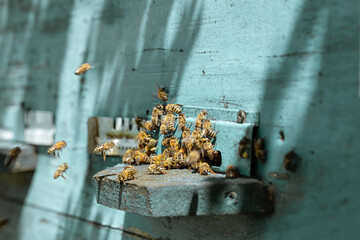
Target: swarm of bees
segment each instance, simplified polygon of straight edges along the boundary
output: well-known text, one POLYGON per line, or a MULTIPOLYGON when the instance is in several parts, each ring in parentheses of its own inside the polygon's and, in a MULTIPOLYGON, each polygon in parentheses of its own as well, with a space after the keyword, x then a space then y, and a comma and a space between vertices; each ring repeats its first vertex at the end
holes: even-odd
MULTIPOLYGON (((157 97, 165 104, 158 104, 153 108, 150 120, 146 120, 135 116, 135 122, 141 129, 136 137, 138 146, 137 149, 131 149, 127 150, 123 157, 123 163, 134 165, 146 164, 150 164, 148 168, 148 174, 166 174, 169 169, 180 169, 187 168, 196 172, 202 175, 215 174, 211 168, 209 162, 219 160, 220 155, 218 151, 214 149, 213 141, 216 137, 216 131, 213 130, 212 125, 208 117, 208 113, 204 110, 198 114, 194 124, 194 130, 190 129, 191 123, 187 122, 185 115, 182 110, 182 105, 170 103, 166 104, 168 100, 168 95, 164 88, 157 87, 157 97), (152 137, 159 133, 163 136, 161 143, 152 137), (178 127, 181 131, 181 137, 173 136, 178 127), (155 154, 158 144, 163 149, 161 153, 155 154)), ((123 182, 134 178, 133 171, 126 168, 118 175, 119 181, 123 182), (123 176, 131 176, 129 179, 123 176)))

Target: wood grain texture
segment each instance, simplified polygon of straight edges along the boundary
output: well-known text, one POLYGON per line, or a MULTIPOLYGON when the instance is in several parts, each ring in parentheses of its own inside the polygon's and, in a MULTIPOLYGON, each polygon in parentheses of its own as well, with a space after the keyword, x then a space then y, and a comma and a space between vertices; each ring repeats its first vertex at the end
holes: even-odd
MULTIPOLYGON (((134 227, 156 238, 186 239, 233 238, 272 239, 355 239, 359 224, 360 194, 356 180, 360 166, 358 148, 360 143, 358 82, 359 20, 357 1, 315 1, 305 0, 283 1, 114 1, 10 1, 0 0, 0 124, 15 128, 20 124, 21 110, 52 110, 56 115, 57 139, 69 139, 69 148, 61 154, 61 160, 51 159, 45 155, 39 157, 38 166, 24 200, 28 203, 36 203, 48 209, 123 229, 134 227), (92 116, 129 117, 146 113, 158 101, 151 95, 156 92, 155 81, 169 89, 171 97, 176 97, 176 103, 201 107, 240 109, 261 113, 259 135, 266 138, 268 157, 266 163, 258 163, 255 174, 264 182, 270 181, 276 186, 275 213, 267 217, 240 216, 216 218, 199 218, 153 219, 101 207, 95 203, 91 182, 91 175, 118 162, 110 157, 104 165, 100 159, 89 157, 86 152, 86 122, 92 116), (268 176, 269 171, 283 173, 283 157, 293 149, 300 156, 301 162, 296 172, 289 173, 289 180, 277 180, 268 176), (52 181, 53 170, 64 161, 70 163, 66 181, 52 181), (74 69, 85 61, 101 64, 81 77, 74 76, 74 69), (19 117, 10 116, 9 106, 19 109, 19 117), (284 132, 285 140, 279 138, 280 129, 284 132), (18 117, 18 122, 10 120, 18 117)), ((86 232, 90 225, 62 217, 58 225, 50 225, 46 230, 33 231, 25 224, 8 225, 14 231, 27 231, 20 239, 34 238, 43 232, 50 239, 76 239, 75 234, 78 228, 86 232), (62 233, 59 225, 65 229, 62 233)), ((39 213, 31 207, 25 206, 17 210, 21 213, 15 222, 27 222, 27 211, 32 211, 38 220, 39 213)), ((114 230, 108 230, 124 238, 130 238, 114 230)))

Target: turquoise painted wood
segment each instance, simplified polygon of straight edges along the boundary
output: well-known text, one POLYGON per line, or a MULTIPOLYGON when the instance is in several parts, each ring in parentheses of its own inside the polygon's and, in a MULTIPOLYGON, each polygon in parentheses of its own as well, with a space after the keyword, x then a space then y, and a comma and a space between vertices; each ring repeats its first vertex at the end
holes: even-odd
POLYGON ((1 175, 0 206, 0 218, 9 218, 11 222, 0 230, 0 239, 80 239, 139 238, 204 239, 218 238, 229 239, 249 238, 254 239, 356 239, 359 231, 360 192, 356 181, 360 164, 359 158, 360 130, 359 126, 360 108, 358 69, 359 18, 357 1, 314 1, 306 0, 280 1, 179 1, 51 0, 45 1, 0 0, 0 126, 12 129, 21 129, 21 117, 26 110, 51 110, 56 114, 57 140, 69 140, 68 148, 61 153, 61 160, 50 158, 43 152, 39 154, 38 165, 31 181, 21 182, 22 175, 1 175), (157 101, 152 95, 156 91, 155 82, 168 88, 177 103, 191 106, 251 111, 261 113, 258 135, 266 138, 268 157, 266 163, 258 163, 255 174, 259 179, 276 187, 275 211, 272 215, 256 216, 157 218, 142 217, 96 205, 90 177, 95 173, 118 162, 115 157, 104 162, 86 153, 86 122, 90 116, 129 116, 145 114, 157 101), (297 171, 289 173, 289 181, 269 177, 270 172, 284 173, 283 156, 293 148, 302 160, 297 171), (52 179, 53 171, 64 161, 70 163, 66 181, 52 179), (74 75, 75 68, 83 62, 101 63, 81 78, 74 75), (280 140, 279 131, 284 131, 285 141, 280 140))

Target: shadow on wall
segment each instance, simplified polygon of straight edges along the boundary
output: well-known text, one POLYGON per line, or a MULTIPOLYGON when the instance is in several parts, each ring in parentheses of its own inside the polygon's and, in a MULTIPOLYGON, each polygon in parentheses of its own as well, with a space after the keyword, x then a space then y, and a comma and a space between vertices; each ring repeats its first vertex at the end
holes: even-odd
POLYGON ((354 112, 353 109, 359 109, 360 103, 357 98, 358 84, 356 80, 358 73, 358 62, 357 58, 359 37, 357 27, 353 23, 359 19, 354 1, 345 2, 329 1, 305 1, 296 22, 284 53, 272 56, 273 63, 268 70, 261 110, 261 121, 260 136, 266 136, 266 146, 274 151, 269 153, 268 160, 265 164, 259 163, 256 175, 264 180, 272 180, 276 187, 276 214, 283 217, 275 223, 267 222, 265 227, 272 230, 263 238, 289 238, 301 228, 303 234, 313 238, 323 237, 331 232, 331 238, 352 238, 358 218, 354 214, 348 215, 359 207, 347 203, 350 198, 357 199, 360 191, 353 191, 356 187, 355 183, 350 187, 352 180, 356 178, 356 171, 360 166, 356 159, 359 140, 360 128, 354 129, 360 116, 360 111, 354 112), (300 158, 298 170, 290 173, 290 181, 268 179, 268 172, 285 172, 283 165, 284 155, 294 149, 300 158), (346 174, 339 174, 339 166, 347 166, 346 174), (280 130, 285 134, 285 142, 279 139, 280 130), (337 215, 329 222, 324 219, 332 214, 337 215), (340 190, 334 195, 334 189, 340 190), (308 222, 304 228, 304 219, 308 222), (356 222, 351 225, 346 222, 356 222))
MULTIPOLYGON (((85 55, 95 55, 93 60, 99 63, 97 86, 96 99, 94 114, 98 115, 131 117, 136 113, 144 117, 147 109, 151 112, 153 107, 159 100, 153 97, 156 92, 156 83, 170 91, 171 97, 175 98, 182 74, 194 42, 198 34, 201 20, 201 11, 196 2, 180 3, 173 1, 140 1, 132 2, 106 1, 102 14, 99 19, 93 19, 95 26, 90 34, 88 49, 85 55), (93 46, 97 46, 95 52, 93 46)), ((94 86, 90 82, 90 88, 94 86)))
MULTIPOLYGON (((0 1, 0 86, 0 126, 11 125, 15 128, 19 128, 23 122, 23 113, 26 109, 55 111, 56 107, 58 82, 66 40, 66 30, 69 24, 70 13, 73 6, 73 0, 55 1, 31 1, 13 0, 11 1, 0 1), (17 119, 10 118, 8 108, 18 111, 17 119)), ((1 199, 0 212, 4 214, 0 218, 9 218, 9 224, 2 229, 0 239, 15 239, 20 238, 23 226, 21 226, 21 214, 25 208, 24 203, 33 178, 33 173, 28 173, 1 173, 0 180, 1 184, 0 191, 1 199)))
MULTIPOLYGON (((356 184, 352 179, 356 179, 356 170, 360 167, 356 157, 360 128, 354 129, 360 116, 360 112, 355 113, 353 109, 359 109, 360 101, 356 101, 358 90, 357 73, 358 61, 350 61, 358 58, 358 31, 353 23, 359 20, 353 3, 315 1, 305 1, 296 21, 284 53, 273 56, 269 67, 261 109, 261 121, 260 136, 266 136, 267 148, 275 150, 269 153, 268 161, 263 165, 259 165, 256 172, 258 177, 276 186, 275 212, 272 216, 258 215, 206 217, 150 218, 127 213, 124 222, 124 229, 130 230, 138 227, 156 237, 175 239, 232 239, 241 237, 266 239, 289 239, 302 228, 305 220, 313 223, 306 226, 307 231, 301 233, 321 237, 325 233, 332 232, 338 236, 352 238, 358 223, 355 208, 356 200, 359 196, 359 191, 350 191, 342 186, 353 184, 351 189, 357 189, 356 184), (293 148, 301 158, 301 162, 296 172, 290 174, 290 181, 269 179, 267 175, 270 171, 284 172, 283 161, 284 155, 293 148), (337 215, 331 224, 322 225, 324 213, 337 215), (344 177, 338 178, 339 165, 349 167, 344 177), (284 142, 278 138, 280 130, 284 131, 286 137, 284 142), (343 220, 350 217, 354 222, 350 225, 343 220), (342 189, 334 196, 334 189, 342 189), (352 101, 353 106, 343 106, 352 101), (349 201, 350 198, 354 200, 352 206, 349 201), (316 214, 318 208, 323 214, 316 214), (338 151, 334 153, 334 145, 338 151), (308 205, 303 206, 305 200, 308 205), (156 228, 159 232, 151 230, 156 228), (341 123, 341 129, 337 126, 341 123)), ((213 189, 212 196, 222 191, 218 189, 213 189)), ((130 237, 125 232, 123 238, 130 237)), ((214 198, 214 205, 218 199, 214 198)))
MULTIPOLYGON (((94 115, 118 117, 132 117, 136 113, 141 116, 145 115, 148 109, 151 113, 152 108, 159 100, 152 95, 156 93, 156 82, 169 90, 171 97, 175 97, 188 58, 199 31, 202 13, 200 3, 194 1, 185 3, 173 1, 105 1, 101 15, 92 19, 92 25, 84 56, 85 61, 94 59, 94 63, 100 63, 97 69, 88 74, 83 75, 79 92, 79 100, 78 105, 80 110, 84 111, 81 106, 85 106, 87 99, 96 99, 93 111, 94 115)), ((100 210, 104 207, 95 204, 93 193, 92 176, 99 170, 104 168, 104 163, 97 157, 89 155, 89 163, 80 197, 74 215, 79 216, 84 219, 95 219, 95 221, 103 223, 102 220, 111 221, 119 216, 119 211, 112 211, 113 216, 109 215, 109 211, 104 213, 100 210)), ((96 228, 91 224, 84 224, 80 221, 74 221, 70 219, 65 219, 64 226, 65 231, 58 231, 57 239, 76 239, 80 238, 105 239, 111 231, 104 228, 96 228)), ((70 212, 73 204, 69 199, 66 212, 70 212)), ((106 161, 111 163, 111 157, 106 161)), ((76 123, 80 125, 83 120, 76 123)))

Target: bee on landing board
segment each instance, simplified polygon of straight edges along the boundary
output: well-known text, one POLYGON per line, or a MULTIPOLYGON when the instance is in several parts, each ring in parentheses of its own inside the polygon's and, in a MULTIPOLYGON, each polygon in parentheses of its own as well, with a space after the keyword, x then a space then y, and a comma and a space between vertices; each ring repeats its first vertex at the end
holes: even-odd
POLYGON ((60 176, 64 178, 65 179, 66 179, 63 175, 68 168, 68 164, 67 163, 63 163, 65 164, 60 165, 56 171, 55 171, 54 175, 54 179, 56 179, 60 176))
POLYGON ((198 171, 200 175, 207 175, 209 172, 213 174, 217 174, 213 171, 212 170, 209 164, 205 162, 201 162, 198 166, 198 171))
POLYGON ((81 75, 85 73, 91 69, 95 68, 95 66, 89 64, 89 63, 85 63, 81 65, 76 69, 75 74, 76 75, 81 75))
POLYGON ((102 144, 100 143, 104 142, 100 139, 98 138, 96 138, 96 140, 100 145, 95 148, 93 152, 93 153, 97 153, 101 152, 102 158, 103 156, 104 162, 106 159, 106 153, 109 152, 113 151, 116 147, 115 143, 113 141, 109 141, 102 144))
POLYGON ((128 166, 126 167, 119 173, 117 177, 118 177, 118 179, 121 183, 126 184, 125 181, 135 179, 135 175, 137 171, 133 166, 128 166))
POLYGON ((59 157, 59 151, 63 149, 67 146, 67 143, 63 140, 64 141, 60 141, 55 144, 48 149, 47 153, 50 155, 52 154, 55 155, 55 152, 58 151, 57 153, 59 157))
POLYGON ((5 167, 9 167, 14 163, 15 163, 17 159, 21 152, 21 148, 17 146, 18 147, 15 147, 10 150, 9 151, 4 161, 4 163, 5 167))

